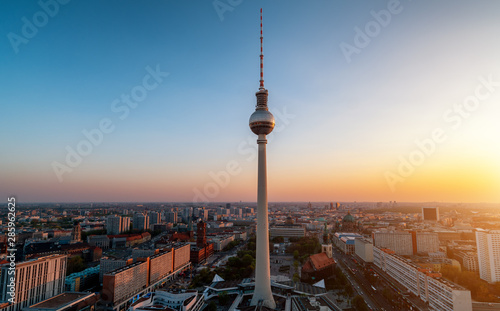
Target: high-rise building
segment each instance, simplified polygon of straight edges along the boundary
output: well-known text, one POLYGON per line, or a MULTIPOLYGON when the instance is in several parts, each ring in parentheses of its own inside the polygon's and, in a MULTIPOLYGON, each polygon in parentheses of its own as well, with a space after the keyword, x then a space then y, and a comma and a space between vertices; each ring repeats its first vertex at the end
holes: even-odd
POLYGON ((13 290, 11 284, 10 279, 13 275, 9 274, 10 264, 5 264, 0 267, 0 302, 3 303, 9 302, 11 289, 14 291, 14 303, 2 309, 2 311, 19 311, 34 304, 57 295, 64 291, 64 284, 66 275, 67 255, 52 255, 50 256, 42 257, 32 260, 17 263, 15 267, 15 277, 13 290))
POLYGON ((111 215, 107 217, 106 226, 108 236, 109 235, 117 235, 121 233, 122 231, 122 223, 121 221, 122 217, 114 215, 111 215))
POLYGON ((267 182, 266 155, 266 146, 267 142, 266 135, 270 134, 274 128, 275 124, 274 116, 269 112, 267 103, 268 99, 268 90, 264 89, 263 66, 263 43, 262 20, 262 8, 260 18, 261 33, 260 38, 261 43, 260 66, 260 85, 259 90, 256 94, 257 100, 256 111, 250 116, 249 123, 252 132, 258 136, 257 142, 258 146, 258 184, 257 207, 257 227, 256 250, 255 287, 254 293, 251 302, 252 306, 261 305, 275 310, 276 305, 271 291, 270 276, 269 240, 268 221, 267 182))
POLYGON ((129 217, 121 217, 121 229, 120 233, 129 231, 130 229, 131 222, 131 218, 129 217))
POLYGON ((133 224, 133 228, 139 230, 143 231, 149 229, 149 216, 146 214, 141 213, 138 213, 134 214, 133 224))
POLYGON ((500 230, 486 230, 478 229, 476 232, 476 238, 478 258, 480 278, 490 283, 500 282, 500 230))
POLYGON ((175 211, 170 211, 172 212, 167 212, 166 215, 166 222, 170 223, 174 223, 174 224, 178 222, 177 217, 177 212, 175 211))
POLYGON ((187 223, 190 218, 192 217, 193 213, 193 208, 191 207, 187 207, 182 210, 182 219, 183 223, 187 223))
POLYGON ((422 210, 422 217, 423 221, 428 221, 435 222, 439 221, 439 208, 437 207, 423 207, 422 210))
POLYGON ((200 214, 199 217, 204 221, 208 221, 209 213, 209 211, 205 209, 201 209, 203 210, 200 210, 200 214))
POLYGON ((161 217, 160 213, 153 211, 151 212, 149 212, 150 226, 152 225, 161 223, 161 217))
POLYGON ((203 208, 199 208, 197 207, 193 209, 193 215, 196 219, 197 218, 200 216, 200 210, 203 208))

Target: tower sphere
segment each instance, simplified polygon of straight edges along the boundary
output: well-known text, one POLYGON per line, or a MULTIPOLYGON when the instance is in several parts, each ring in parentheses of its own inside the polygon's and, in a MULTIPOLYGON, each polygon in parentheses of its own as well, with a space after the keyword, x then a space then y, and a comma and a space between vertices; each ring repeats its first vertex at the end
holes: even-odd
POLYGON ((251 116, 249 120, 249 125, 253 133, 257 135, 263 134, 267 135, 271 133, 275 125, 275 121, 274 117, 270 111, 266 110, 256 110, 251 116))

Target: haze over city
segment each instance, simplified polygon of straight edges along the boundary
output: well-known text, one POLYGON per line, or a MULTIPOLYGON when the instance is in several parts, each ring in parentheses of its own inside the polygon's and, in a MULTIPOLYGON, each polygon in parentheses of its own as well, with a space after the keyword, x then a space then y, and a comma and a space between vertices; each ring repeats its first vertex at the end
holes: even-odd
POLYGON ((235 1, 231 7, 217 7, 210 1, 142 1, 70 1, 31 31, 24 25, 43 9, 37 2, 10 1, 0 4, 0 28, 5 35, 0 44, 2 60, 0 99, 3 118, 0 124, 2 159, 0 163, 0 196, 16 196, 19 202, 166 201, 192 202, 199 192, 212 202, 255 201, 257 189, 256 137, 248 127, 248 118, 255 108, 255 93, 258 87, 258 8, 264 8, 265 81, 269 94, 269 108, 277 120, 267 148, 269 201, 397 201, 500 202, 500 145, 497 137, 500 132, 500 60, 498 2, 439 1, 355 1, 306 2, 302 1, 235 1), (68 154, 79 146, 89 153, 68 164, 68 154), (83 132, 94 133, 95 144, 83 132))

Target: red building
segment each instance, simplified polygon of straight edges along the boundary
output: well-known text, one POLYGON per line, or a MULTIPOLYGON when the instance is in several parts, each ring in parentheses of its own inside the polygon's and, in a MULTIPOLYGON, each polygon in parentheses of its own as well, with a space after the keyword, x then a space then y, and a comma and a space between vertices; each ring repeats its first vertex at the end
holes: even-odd
POLYGON ((334 274, 335 262, 334 258, 329 258, 325 252, 316 254, 310 256, 302 267, 301 279, 305 282, 316 282, 328 278, 334 274))
POLYGON ((191 262, 196 264, 204 261, 214 254, 214 248, 212 243, 208 244, 206 238, 206 224, 201 220, 197 225, 197 239, 196 246, 191 246, 191 250, 190 257, 191 262))

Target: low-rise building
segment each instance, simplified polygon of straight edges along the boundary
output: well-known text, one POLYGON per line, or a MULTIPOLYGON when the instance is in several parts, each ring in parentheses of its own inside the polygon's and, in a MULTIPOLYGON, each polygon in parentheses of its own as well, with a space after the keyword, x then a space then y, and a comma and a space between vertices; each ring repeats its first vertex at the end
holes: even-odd
POLYGON ((305 228, 300 225, 286 224, 282 225, 275 225, 270 227, 270 236, 271 238, 280 236, 286 238, 292 238, 290 237, 300 238, 305 236, 305 228))
POLYGON ((214 251, 222 251, 230 242, 234 241, 234 235, 222 235, 224 236, 219 236, 213 237, 208 239, 209 242, 213 243, 214 247, 214 251))
POLYGON ((77 292, 89 290, 98 285, 99 275, 100 269, 99 265, 94 267, 88 268, 82 271, 71 274, 65 278, 65 290, 71 292, 77 292))
POLYGON ((169 311, 173 310, 182 311, 200 311, 204 304, 204 295, 194 290, 178 293, 173 293, 165 291, 158 291, 152 292, 150 296, 141 298, 130 306, 129 311, 149 311, 153 310, 162 311, 169 311))
POLYGON ((334 259, 327 256, 327 253, 324 252, 316 254, 309 256, 309 257, 302 267, 301 274, 301 279, 305 282, 315 282, 331 277, 334 273, 335 263, 336 263, 334 259))
POLYGON ((356 238, 355 241, 355 254, 362 260, 367 263, 372 263, 374 258, 373 257, 373 246, 372 242, 367 239, 363 238, 356 238))
POLYGON ((348 232, 349 233, 343 232, 338 232, 333 235, 333 236, 332 240, 334 245, 346 254, 353 254, 355 251, 355 239, 358 238, 363 238, 360 234, 348 232))
POLYGON ((96 310, 96 306, 99 299, 98 295, 94 293, 82 292, 65 292, 55 296, 24 309, 26 311, 92 311, 96 310))

